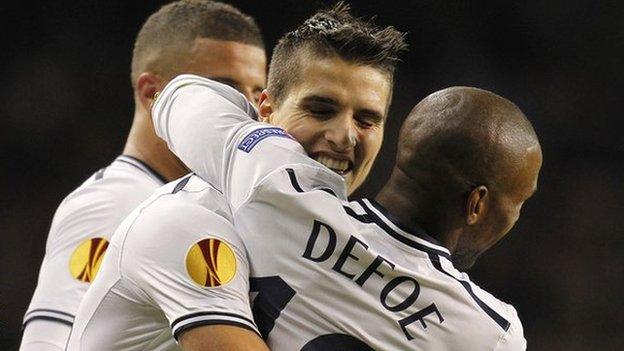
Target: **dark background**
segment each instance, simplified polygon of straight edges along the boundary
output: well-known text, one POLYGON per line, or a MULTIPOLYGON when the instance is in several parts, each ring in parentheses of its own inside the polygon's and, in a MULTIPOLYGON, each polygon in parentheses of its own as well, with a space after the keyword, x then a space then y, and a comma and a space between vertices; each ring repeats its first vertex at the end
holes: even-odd
MULTIPOLYGON (((472 271, 472 279, 518 309, 531 350, 624 350, 623 322, 624 234, 622 220, 624 205, 621 119, 624 115, 624 54, 624 2, 612 2, 547 0, 538 2, 466 1, 352 1, 354 12, 361 16, 378 15, 377 22, 407 31, 411 49, 400 66, 384 147, 363 193, 374 195, 389 174, 400 123, 412 106, 430 92, 452 85, 470 85, 492 90, 516 102, 532 121, 543 145, 544 164, 537 194, 525 206, 521 219, 506 239, 483 256, 472 271)), ((61 199, 97 169, 109 163, 121 151, 134 111, 128 70, 133 40, 143 21, 164 2, 124 1, 45 2, 31 1, 0 4, 0 163, 0 350, 16 350, 20 337, 20 322, 34 288, 51 218, 61 199)), ((256 18, 265 33, 267 48, 272 48, 277 39, 328 1, 246 1, 231 2, 256 18)))

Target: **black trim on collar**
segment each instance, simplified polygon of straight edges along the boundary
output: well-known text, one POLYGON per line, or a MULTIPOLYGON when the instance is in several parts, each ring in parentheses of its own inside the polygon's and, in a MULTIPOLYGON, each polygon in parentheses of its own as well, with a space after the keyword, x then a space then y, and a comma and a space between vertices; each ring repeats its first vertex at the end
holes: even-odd
POLYGON ((167 179, 163 176, 157 172, 147 164, 141 160, 132 156, 126 155, 122 155, 116 159, 120 161, 131 165, 145 172, 154 177, 158 180, 163 184, 164 184, 168 183, 167 179), (136 162, 146 169, 143 169, 134 164, 133 163, 123 159, 124 158, 128 158, 136 162))
POLYGON ((404 224, 394 215, 387 210, 383 205, 379 204, 375 199, 365 199, 370 202, 372 206, 384 215, 386 219, 387 219, 399 228, 406 232, 414 235, 420 238, 438 246, 443 246, 439 241, 428 234, 424 229, 419 226, 412 227, 404 224))
POLYGON ((373 223, 374 221, 368 213, 364 214, 358 214, 351 208, 347 206, 343 206, 344 209, 346 213, 350 216, 363 223, 373 223))
MULTIPOLYGON (((395 231, 380 217, 373 211, 368 206, 362 199, 356 200, 362 207, 375 224, 385 231, 388 234, 397 240, 411 247, 428 253, 432 253, 451 259, 450 253, 434 248, 430 247, 413 240, 406 236, 395 231)), ((432 242, 426 238, 421 236, 424 232, 424 231, 406 231, 406 233, 412 236, 417 237, 428 242, 432 242)), ((396 225, 396 224, 388 218, 386 219, 396 225)), ((361 221, 358 217, 353 217, 355 218, 361 221)), ((437 243, 431 243, 437 245, 437 243)))

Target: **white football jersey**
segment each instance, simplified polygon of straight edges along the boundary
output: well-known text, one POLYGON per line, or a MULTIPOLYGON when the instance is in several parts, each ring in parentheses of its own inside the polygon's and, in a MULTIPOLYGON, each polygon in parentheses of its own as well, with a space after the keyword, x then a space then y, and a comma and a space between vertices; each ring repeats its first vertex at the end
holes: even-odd
POLYGON ((45 255, 40 270, 37 286, 23 321, 25 329, 21 350, 35 350, 64 348, 79 305, 87 289, 97 273, 111 236, 121 221, 139 204, 150 196, 156 188, 164 184, 163 178, 142 162, 130 156, 120 156, 107 167, 99 170, 65 198, 55 213, 47 240, 45 255), (34 325, 43 321, 47 324, 46 328, 39 328, 34 325), (49 323, 57 323, 59 328, 51 328, 49 323))
MULTIPOLYGON (((153 109, 154 128, 178 157, 227 199, 235 226, 247 248, 254 317, 259 330, 273 350, 398 350, 417 349, 440 350, 521 350, 526 348, 522 327, 514 308, 481 289, 453 267, 449 252, 419 228, 406 228, 372 200, 346 201, 346 187, 341 177, 305 155, 304 149, 283 130, 250 120, 254 108, 240 94, 225 85, 192 75, 183 75, 173 80, 160 95, 153 109)), ((235 237, 219 237, 235 245, 235 237)))
POLYGON ((84 297, 73 327, 67 350, 179 350, 174 337, 191 328, 203 325, 220 324, 236 325, 257 332, 251 313, 248 297, 249 289, 249 271, 244 246, 234 231, 228 206, 223 196, 211 186, 199 178, 188 176, 162 187, 125 219, 114 234, 96 280, 84 297))

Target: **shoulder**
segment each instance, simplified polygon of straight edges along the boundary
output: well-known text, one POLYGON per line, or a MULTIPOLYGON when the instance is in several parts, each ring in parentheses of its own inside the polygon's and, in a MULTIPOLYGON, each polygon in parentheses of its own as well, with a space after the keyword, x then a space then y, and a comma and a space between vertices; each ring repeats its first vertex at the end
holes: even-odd
POLYGON ((522 350, 526 349, 526 341, 524 337, 524 333, 522 323, 514 306, 501 300, 472 282, 470 282, 475 296, 483 302, 481 307, 502 329, 501 335, 499 339, 495 350, 522 350))
POLYGON ((136 206, 149 197, 152 192, 158 187, 158 183, 148 176, 123 167, 119 167, 114 164, 102 169, 94 174, 65 198, 55 212, 48 240, 48 249, 56 243, 65 245, 74 239, 78 240, 88 237, 102 237, 108 239, 124 217, 128 215, 136 206))
POLYGON ((116 161, 107 167, 100 169, 64 199, 59 208, 67 212, 87 212, 93 209, 99 211, 107 211, 107 217, 114 212, 122 212, 126 214, 144 200, 150 196, 155 189, 164 184, 152 175, 129 163, 124 163, 121 156, 116 161))
POLYGON ((219 242, 225 243, 231 249, 244 253, 244 248, 241 240, 233 226, 229 210, 223 196, 214 188, 196 176, 189 176, 173 182, 161 188, 147 201, 143 205, 136 209, 134 215, 128 218, 120 228, 116 240, 121 240, 122 254, 126 263, 123 267, 132 267, 136 264, 152 266, 157 266, 161 264, 161 260, 176 259, 179 264, 193 246, 200 242, 205 241, 214 243, 219 242))
POLYGON ((327 196, 338 202, 346 201, 346 186, 343 178, 313 160, 308 158, 305 163, 295 163, 282 165, 266 175, 256 186, 257 190, 304 195, 312 195, 317 194, 324 197, 327 196))

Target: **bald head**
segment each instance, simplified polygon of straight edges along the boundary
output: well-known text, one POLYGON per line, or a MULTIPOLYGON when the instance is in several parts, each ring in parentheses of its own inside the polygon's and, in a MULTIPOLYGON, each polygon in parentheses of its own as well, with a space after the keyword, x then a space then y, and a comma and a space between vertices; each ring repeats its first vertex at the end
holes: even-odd
POLYGON ((455 265, 459 269, 469 268, 480 254, 500 240, 513 226, 519 216, 522 205, 535 191, 542 157, 538 139, 530 123, 517 106, 496 94, 480 89, 465 87, 452 87, 432 94, 420 102, 411 112, 401 128, 397 161, 391 177, 376 199, 406 224, 420 226, 450 251, 455 265))
POLYGON ((527 151, 533 148, 539 148, 539 141, 529 121, 515 104, 491 92, 471 87, 451 87, 432 94, 421 101, 410 113, 401 130, 397 162, 397 166, 412 178, 423 182, 446 186, 455 190, 468 189, 475 185, 483 184, 493 189, 507 191, 514 176, 521 172, 525 164, 527 151))

